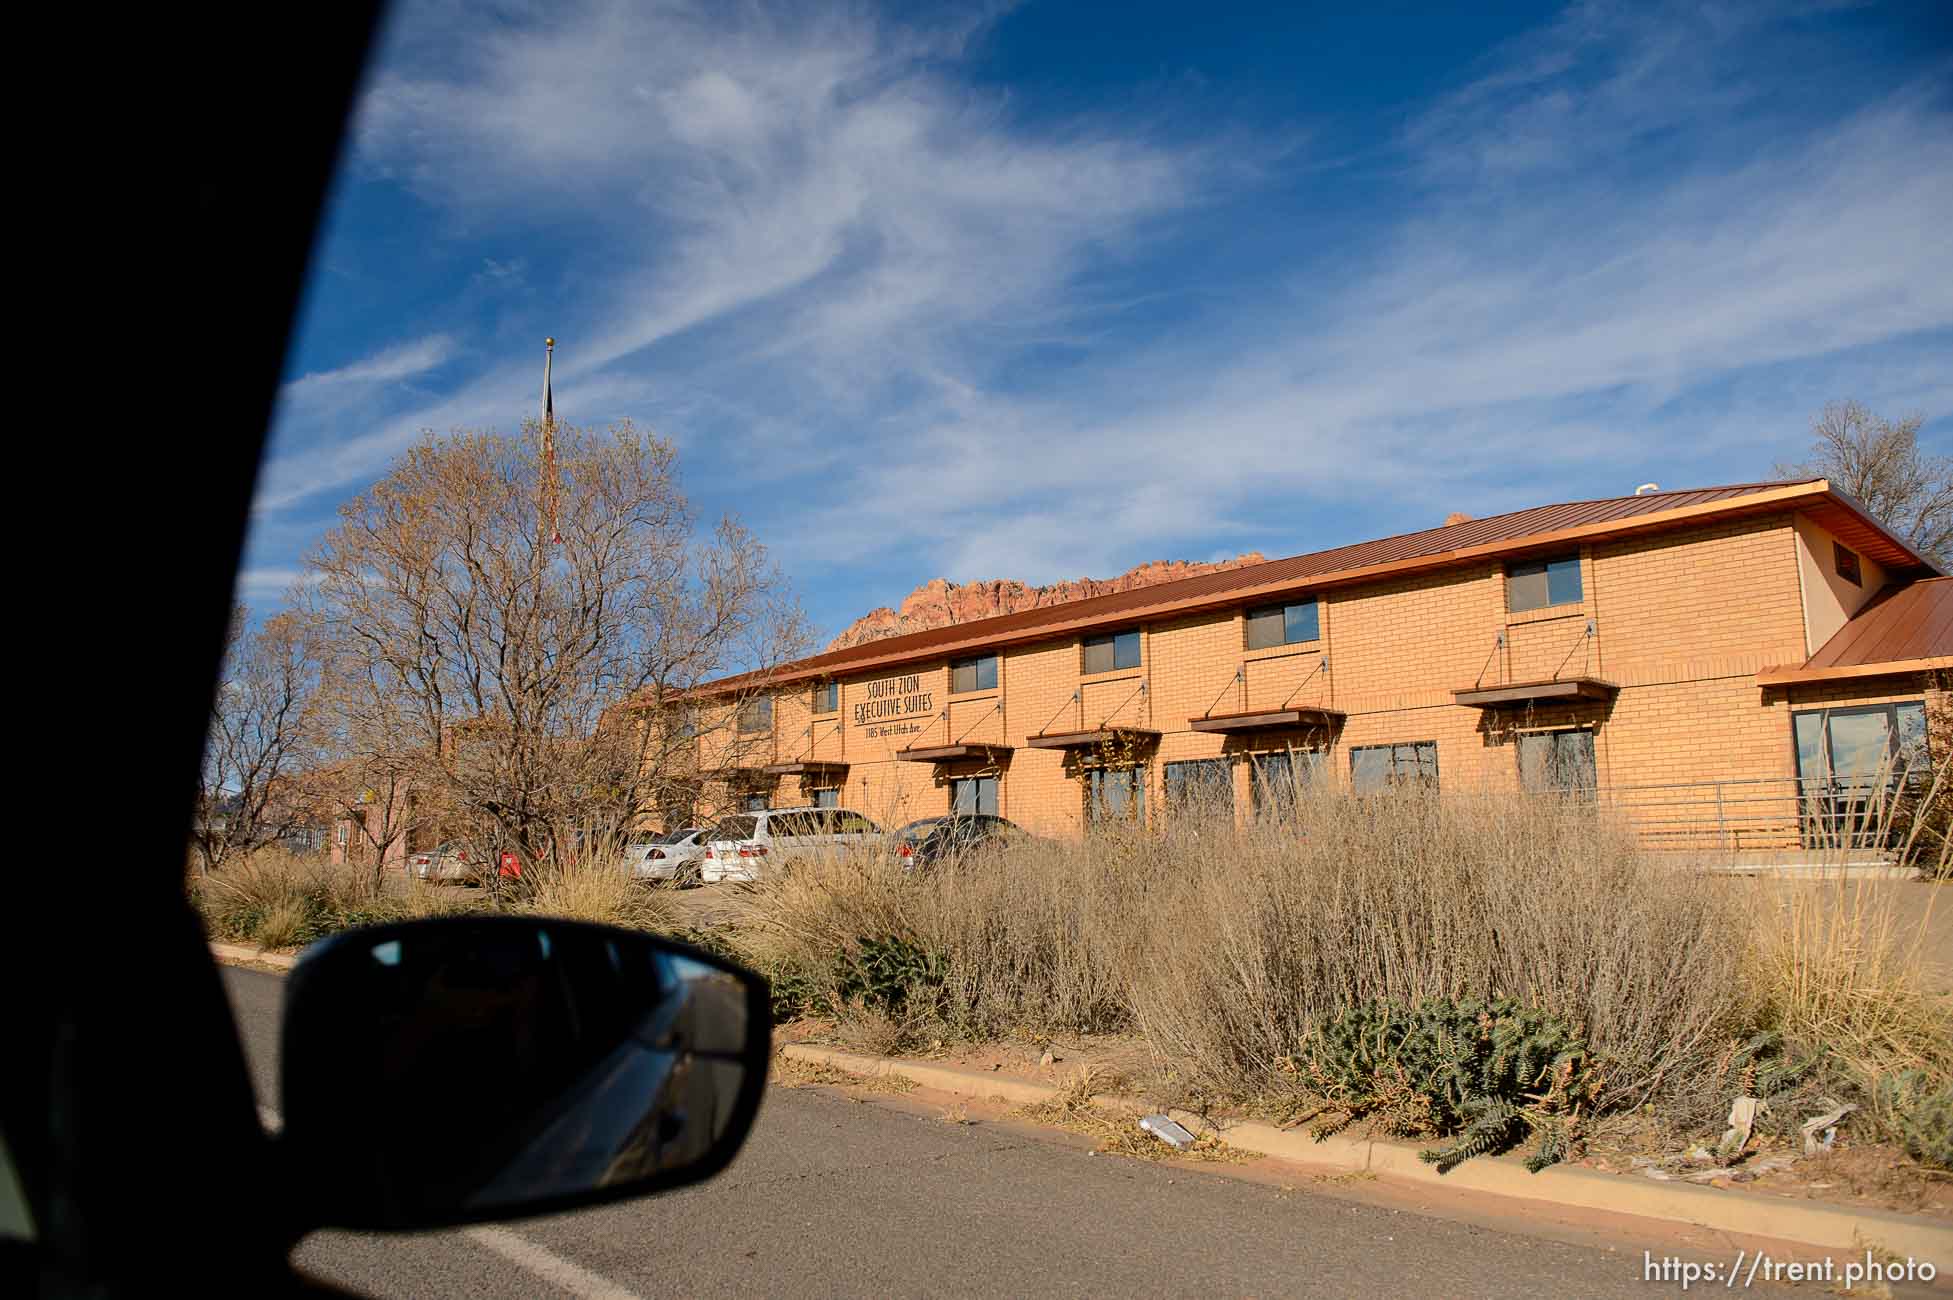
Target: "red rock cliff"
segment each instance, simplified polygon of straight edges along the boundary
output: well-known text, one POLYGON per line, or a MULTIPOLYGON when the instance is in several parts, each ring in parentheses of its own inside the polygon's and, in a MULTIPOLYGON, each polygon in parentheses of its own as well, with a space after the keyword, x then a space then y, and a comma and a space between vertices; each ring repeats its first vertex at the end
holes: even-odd
POLYGON ((885 607, 872 610, 847 627, 825 648, 836 650, 883 638, 1158 584, 1163 582, 1265 562, 1257 551, 1219 562, 1153 561, 1109 579, 1083 578, 1034 587, 1014 580, 987 580, 957 585, 939 577, 913 590, 896 610, 885 607))

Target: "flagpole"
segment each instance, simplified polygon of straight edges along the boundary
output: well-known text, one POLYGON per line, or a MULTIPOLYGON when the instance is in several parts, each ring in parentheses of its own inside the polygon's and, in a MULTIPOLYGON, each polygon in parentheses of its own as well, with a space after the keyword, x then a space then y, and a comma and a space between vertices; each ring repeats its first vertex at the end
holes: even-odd
POLYGON ((558 516, 558 486, 555 454, 552 375, 554 338, 550 337, 545 340, 546 348, 542 411, 542 473, 541 490, 542 522, 549 526, 551 543, 562 545, 558 516))

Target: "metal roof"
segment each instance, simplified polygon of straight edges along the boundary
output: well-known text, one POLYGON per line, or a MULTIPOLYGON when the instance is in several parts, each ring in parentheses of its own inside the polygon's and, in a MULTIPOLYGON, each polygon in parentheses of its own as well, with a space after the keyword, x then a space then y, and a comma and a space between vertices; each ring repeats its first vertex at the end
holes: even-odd
POLYGON ((876 640, 798 660, 769 671, 741 674, 699 688, 710 693, 763 684, 823 678, 939 657, 953 651, 975 651, 1021 644, 1148 617, 1174 616, 1358 582, 1372 582, 1394 574, 1521 553, 1582 540, 1693 525, 1714 518, 1801 508, 1842 537, 1846 529, 1864 554, 1899 572, 1934 572, 1927 563, 1867 517, 1862 510, 1820 478, 1735 484, 1541 506, 1104 595, 876 640))
POLYGON ((1953 667, 1953 578, 1939 577, 1903 584, 1888 584, 1800 667, 1765 670, 1757 675, 1760 685, 1774 685, 1953 667))

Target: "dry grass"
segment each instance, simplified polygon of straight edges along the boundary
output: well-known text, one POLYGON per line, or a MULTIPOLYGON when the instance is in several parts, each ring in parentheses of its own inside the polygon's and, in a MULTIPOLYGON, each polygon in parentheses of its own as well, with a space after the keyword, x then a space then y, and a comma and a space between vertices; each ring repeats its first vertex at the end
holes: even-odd
POLYGON ((515 908, 523 913, 672 933, 683 928, 669 891, 654 888, 634 879, 610 858, 595 856, 583 861, 541 872, 521 891, 515 908))
POLYGON ((1938 1084, 1953 1078, 1953 999, 1926 958, 1925 943, 1940 886, 1929 887, 1923 912, 1904 915, 1900 903, 1911 896, 1839 870, 1821 880, 1785 889, 1774 906, 1763 909, 1756 926, 1753 971, 1768 1023, 1776 1027, 1795 1054, 1822 1053, 1833 1078, 1845 1084, 1870 1106, 1880 1131, 1892 1131, 1893 1116, 1879 1113, 1878 1079, 1916 1069, 1938 1084))
POLYGON ((1505 994, 1573 1020, 1609 1062, 1608 1105, 1684 1090, 1755 1019, 1754 983, 1744 977, 1748 923, 1728 880, 1677 872, 1642 855, 1626 831, 1578 804, 1400 795, 1370 800, 1304 798, 1283 824, 1236 827, 1230 819, 1180 814, 1160 834, 1120 828, 1072 842, 1037 842, 912 874, 870 855, 803 864, 741 896, 731 922, 741 950, 765 970, 788 974, 816 1012, 834 1017, 864 1050, 896 1050, 939 1032, 970 1039, 1042 1032, 1091 1033, 1138 1028, 1189 1086, 1218 1099, 1291 1090, 1286 1066, 1313 1026, 1366 999, 1505 994), (874 956, 891 940, 938 961, 938 982, 913 984, 872 1006, 854 995, 876 970, 874 956))
POLYGON ((191 895, 213 937, 271 948, 295 948, 342 929, 417 916, 440 914, 469 906, 468 900, 418 884, 404 891, 390 891, 366 868, 333 865, 323 857, 297 855, 278 848, 266 848, 215 873, 190 881, 191 895))

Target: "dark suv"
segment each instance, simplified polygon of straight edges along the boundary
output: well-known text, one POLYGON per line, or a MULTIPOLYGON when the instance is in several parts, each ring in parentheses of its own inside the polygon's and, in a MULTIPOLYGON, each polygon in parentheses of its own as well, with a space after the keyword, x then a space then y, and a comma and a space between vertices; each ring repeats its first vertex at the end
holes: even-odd
POLYGON ((1008 820, 989 814, 953 814, 909 823, 896 833, 894 852, 904 864, 912 867, 932 865, 944 859, 986 849, 999 848, 1014 839, 1028 838, 1028 833, 1008 820))

